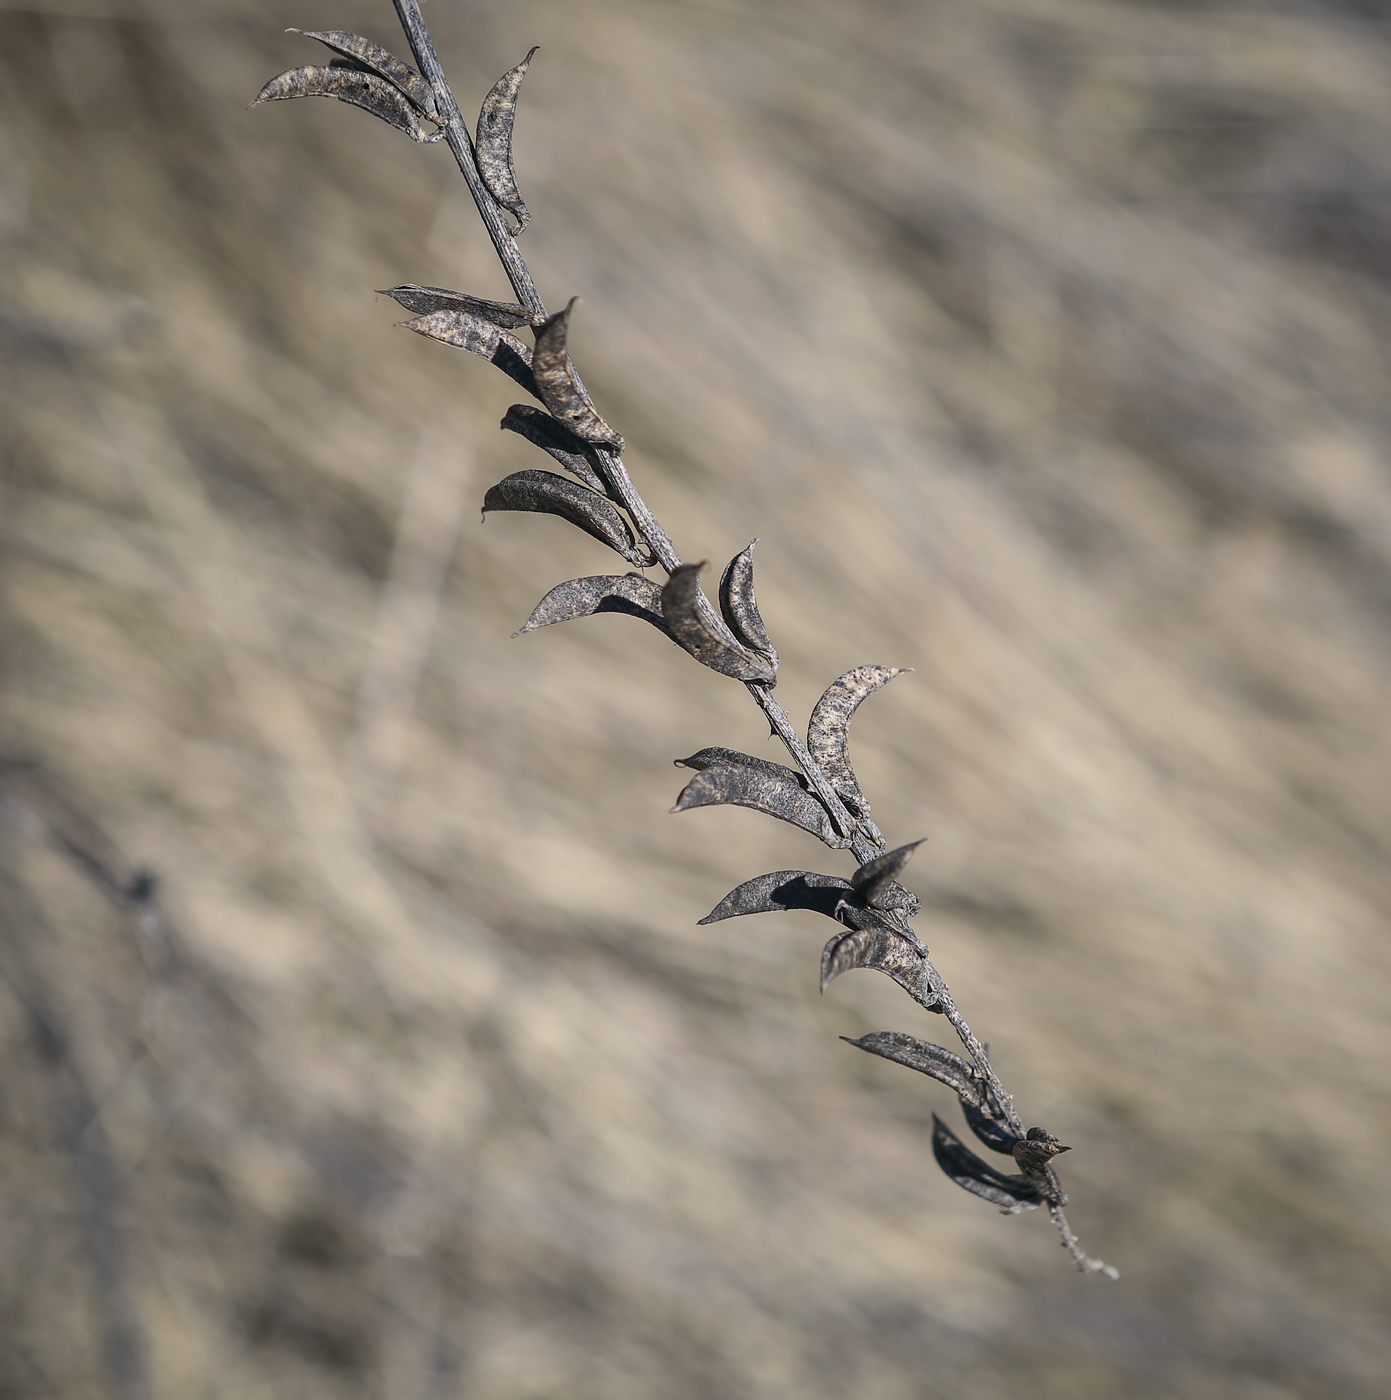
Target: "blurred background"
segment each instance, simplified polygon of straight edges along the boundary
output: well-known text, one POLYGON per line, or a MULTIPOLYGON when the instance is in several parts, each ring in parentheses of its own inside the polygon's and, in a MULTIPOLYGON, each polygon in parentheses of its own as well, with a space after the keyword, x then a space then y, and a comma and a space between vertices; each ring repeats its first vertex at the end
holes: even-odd
POLYGON ((930 1158, 931 1111, 960 1120, 942 1087, 836 1039, 889 1028, 940 1040, 947 1029, 874 973, 815 985, 827 923, 809 912, 695 927, 731 886, 775 868, 850 869, 802 833, 736 808, 667 816, 683 778, 671 760, 713 743, 779 758, 746 694, 627 617, 606 616, 508 640, 554 582, 625 566, 558 518, 476 514, 487 485, 546 459, 495 423, 520 392, 481 360, 392 328, 403 313, 373 291, 405 280, 510 295, 445 146, 419 147, 356 109, 320 100, 244 110, 265 79, 326 54, 284 28, 352 28, 403 52, 387 0, 0 0, 0 336, 4 349, 0 766, 0 1395, 6 1399, 773 1400, 1381 1397, 1391 1374, 1386 1010, 1391 977, 1391 469, 1391 7, 1371 1, 1153 5, 1112 0, 433 0, 427 15, 465 111, 535 43, 516 128, 519 181, 536 220, 522 242, 549 305, 582 294, 571 348, 602 412, 627 436, 632 472, 687 559, 725 560, 757 535, 760 601, 783 659, 778 697, 800 722, 835 675, 864 661, 916 667, 860 711, 853 757, 891 841, 928 837, 910 872, 924 938, 1029 1121, 1062 1136, 1073 1226, 1123 1281, 1075 1274, 1041 1213, 1005 1219, 943 1178, 930 1158))

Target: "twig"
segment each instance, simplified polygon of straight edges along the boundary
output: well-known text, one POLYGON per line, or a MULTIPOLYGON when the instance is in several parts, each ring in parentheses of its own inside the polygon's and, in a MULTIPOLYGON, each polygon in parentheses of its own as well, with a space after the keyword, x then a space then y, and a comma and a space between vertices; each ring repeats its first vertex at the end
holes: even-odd
MULTIPOLYGON (((605 611, 626 612, 653 624, 705 666, 744 683, 796 765, 795 770, 723 748, 708 748, 677 762, 696 771, 674 809, 733 803, 753 808, 805 829, 834 849, 849 849, 859 864, 849 881, 812 872, 772 872, 732 890, 703 922, 792 908, 813 908, 842 926, 823 951, 821 986, 852 968, 874 968, 892 977, 924 1007, 947 1018, 970 1058, 896 1032, 877 1032, 850 1043, 928 1074, 956 1090, 972 1132, 990 1149, 1013 1158, 1019 1172, 1003 1175, 969 1150, 939 1119, 933 1136, 936 1161, 957 1184, 1012 1214, 1046 1205, 1077 1268, 1117 1278, 1115 1270, 1083 1253, 1061 1210, 1066 1201, 1051 1160, 1069 1149, 1042 1128, 1025 1128, 983 1045, 966 1022, 909 922, 920 902, 896 881, 918 842, 891 850, 872 819, 847 755, 848 724, 861 701, 901 672, 884 666, 859 666, 832 683, 818 703, 803 739, 772 695, 779 661, 754 599, 752 545, 731 561, 720 583, 718 612, 696 583, 699 566, 686 564, 636 487, 622 459, 623 440, 597 412, 567 353, 568 319, 574 304, 548 317, 515 239, 530 218, 517 190, 510 145, 517 94, 532 54, 502 77, 484 101, 475 142, 469 135, 415 0, 393 0, 422 78, 359 36, 316 36, 360 63, 350 99, 421 140, 420 119, 435 121, 450 145, 518 300, 517 306, 411 283, 388 293, 417 315, 408 328, 489 359, 542 403, 548 412, 514 405, 501 425, 536 443, 578 480, 538 471, 518 472, 488 491, 483 509, 542 511, 563 516, 643 569, 658 563, 669 577, 662 586, 637 573, 570 580, 547 593, 520 632, 605 611), (526 326, 536 333, 534 351, 512 334, 526 326), (510 230, 504 212, 519 220, 510 230)), ((345 96, 320 70, 300 69, 271 80, 256 101, 304 95, 345 96)))

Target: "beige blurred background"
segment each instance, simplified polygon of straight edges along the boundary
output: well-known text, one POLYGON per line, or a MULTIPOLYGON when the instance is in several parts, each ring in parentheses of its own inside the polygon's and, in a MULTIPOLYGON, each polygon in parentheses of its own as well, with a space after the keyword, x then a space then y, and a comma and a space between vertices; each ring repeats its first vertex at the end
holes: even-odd
POLYGON ((476 514, 489 483, 545 459, 495 423, 519 391, 482 362, 392 328, 401 311, 372 290, 409 280, 507 295, 452 160, 339 103, 244 107, 267 77, 323 53, 283 28, 352 28, 399 48, 386 0, 0 0, 0 273, 5 384, 0 702, 4 870, 0 1021, 0 1395, 7 1400, 437 1400, 836 1400, 1382 1397, 1391 1376, 1387 1101, 1391 619, 1391 8, 1374 2, 1139 5, 1099 0, 433 0, 427 12, 465 110, 535 42, 516 133, 528 255, 549 304, 584 295, 572 348, 642 487, 687 558, 726 559, 756 534, 762 607, 784 659, 778 696, 800 720, 832 677, 863 661, 916 667, 860 712, 854 758, 890 839, 930 838, 911 869, 925 939, 1024 1112, 1074 1146, 1063 1173, 1083 1244, 1123 1269, 1119 1285, 1074 1273, 1039 1213, 1006 1220, 944 1179, 930 1160, 930 1112, 960 1120, 941 1086, 842 1045, 837 1035, 945 1030, 874 973, 815 989, 826 922, 808 913, 694 926, 733 884, 773 868, 849 869, 804 835, 743 810, 666 814, 682 782, 670 760, 712 743, 777 757, 746 694, 623 616, 508 638, 553 582, 625 566, 556 518, 476 514), (119 893, 154 871, 163 915, 119 893))

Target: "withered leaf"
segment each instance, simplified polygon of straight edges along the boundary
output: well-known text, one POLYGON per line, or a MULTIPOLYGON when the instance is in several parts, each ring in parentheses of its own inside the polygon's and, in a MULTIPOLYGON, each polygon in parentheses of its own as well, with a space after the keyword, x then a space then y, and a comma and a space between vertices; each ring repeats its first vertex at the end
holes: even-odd
POLYGON ((726 622, 734 634, 745 646, 764 657, 776 669, 778 657, 769 637, 756 602, 753 583, 753 550, 758 541, 756 539, 740 553, 734 557, 724 571, 719 588, 720 607, 726 622))
POLYGON ((524 60, 501 77, 486 96, 479 114, 476 135, 476 150, 479 173, 486 187, 498 204, 518 220, 517 227, 509 231, 515 238, 530 223, 530 216, 517 187, 511 149, 517 99, 522 81, 537 48, 533 46, 524 60))
POLYGON ((961 1104, 966 1121, 977 1138, 989 1148, 1006 1156, 1012 1156, 1015 1143, 1019 1141, 1015 1133, 1000 1119, 962 1098, 961 1104))
POLYGON ((829 686, 816 705, 809 723, 807 735, 808 748, 831 782, 837 793, 854 812, 863 815, 870 811, 869 805, 861 792, 848 758, 847 749, 849 723, 857 707, 867 696, 910 668, 896 668, 874 665, 863 665, 845 673, 829 686))
POLYGON ((334 51, 358 62, 399 89, 425 115, 432 117, 436 114, 435 98, 429 83, 411 67, 380 46, 360 35, 347 31, 306 31, 292 27, 286 31, 319 41, 334 51))
POLYGON ((673 761, 678 766, 684 766, 700 771, 717 766, 744 766, 767 774, 784 782, 791 781, 810 792, 809 785, 804 775, 784 765, 727 748, 715 746, 703 749, 687 758, 673 761))
POLYGON ((407 310, 419 314, 441 311, 464 311, 506 329, 513 329, 534 324, 537 319, 522 306, 512 303, 497 302, 442 288, 412 284, 403 284, 389 289, 381 289, 380 293, 391 297, 407 310))
POLYGON ((795 782, 746 767, 729 765, 712 767, 699 772, 681 792, 673 809, 677 812, 713 805, 738 805, 760 811, 808 831, 833 848, 842 848, 847 843, 836 832, 819 801, 795 782))
POLYGON ((851 877, 851 883, 870 907, 882 910, 901 910, 910 917, 920 910, 920 901, 894 881, 916 848, 924 842, 919 840, 887 852, 861 866, 851 877))
MULTIPOLYGON (((822 990, 843 973, 858 968, 871 968, 885 973, 916 998, 929 1002, 935 999, 927 972, 925 955, 914 948, 907 938, 885 926, 869 924, 860 918, 854 921, 865 925, 831 938, 823 951, 821 978, 822 990)), ((856 911, 842 907, 838 917, 849 923, 856 911)))
POLYGON ((533 365, 540 398, 550 413, 584 441, 622 451, 623 439, 600 416, 576 374, 567 352, 568 319, 579 298, 571 298, 565 309, 549 317, 537 332, 533 365))
POLYGON ((594 489, 616 500, 611 489, 595 470, 585 452, 586 444, 544 411, 527 405, 512 405, 501 421, 501 428, 517 433, 544 450, 567 470, 594 489))
POLYGON ((645 567, 653 562, 638 546, 628 525, 613 505, 595 492, 553 473, 539 470, 528 470, 512 474, 488 490, 483 507, 484 513, 495 510, 544 512, 561 516, 622 555, 632 563, 645 567))
POLYGON ((420 142, 425 140, 417 110, 395 86, 374 74, 350 67, 326 66, 310 66, 287 71, 270 80, 248 107, 254 107, 270 101, 316 96, 333 98, 358 106, 420 142))
POLYGON ((805 871, 786 870, 769 873, 746 882, 725 896, 710 914, 698 922, 703 925, 742 915, 766 912, 781 912, 792 909, 808 909, 834 919, 839 905, 846 895, 853 893, 847 882, 838 878, 805 871))
POLYGON ((498 325, 467 310, 439 310, 399 324, 416 333, 471 352, 491 362, 538 399, 542 397, 532 370, 532 353, 523 342, 498 325))
POLYGON ((552 624, 601 613, 621 613, 637 617, 648 622, 670 638, 670 633, 660 613, 660 586, 638 573, 620 576, 594 576, 575 579, 556 586, 541 600, 525 624, 513 636, 519 636, 552 624))
POLYGON ((868 1052, 909 1067, 932 1077, 957 1093, 964 1105, 978 1101, 980 1096, 979 1078, 975 1070, 961 1057, 943 1047, 897 1032, 877 1032, 855 1039, 840 1037, 846 1042, 868 1052))
POLYGON ((968 1149, 936 1114, 934 1114, 933 1152, 937 1162, 947 1176, 962 1188, 1000 1207, 1004 1214, 1015 1214, 1036 1208, 1048 1199, 1037 1186, 1022 1176, 1001 1174, 968 1149))
POLYGON ((674 570, 662 592, 662 611, 678 643, 701 663, 723 674, 745 681, 755 681, 771 686, 776 683, 776 670, 766 659, 750 651, 732 638, 721 637, 702 611, 698 575, 703 563, 685 564, 674 570))

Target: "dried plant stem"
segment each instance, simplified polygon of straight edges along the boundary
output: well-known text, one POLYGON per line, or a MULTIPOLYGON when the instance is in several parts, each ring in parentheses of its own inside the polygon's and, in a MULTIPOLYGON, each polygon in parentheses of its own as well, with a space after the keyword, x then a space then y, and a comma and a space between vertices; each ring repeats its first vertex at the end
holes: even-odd
POLYGON ((909 921, 920 903, 895 880, 919 841, 888 851, 845 753, 849 721, 859 703, 901 671, 876 664, 856 667, 831 684, 816 705, 804 740, 772 694, 778 659, 753 597, 752 545, 731 561, 722 580, 717 612, 632 480, 622 459, 622 439, 595 409, 565 349, 571 306, 549 318, 503 211, 517 215, 519 233, 530 217, 517 190, 510 140, 517 92, 532 55, 505 74, 486 97, 474 143, 443 72, 417 0, 393 0, 419 70, 419 76, 360 35, 309 34, 361 60, 356 71, 300 69, 271 80, 257 101, 304 95, 330 95, 362 105, 420 141, 422 118, 441 126, 520 304, 512 306, 438 288, 402 285, 389 294, 418 315, 409 328, 489 359, 545 404, 548 414, 519 404, 502 421, 561 462, 571 477, 537 471, 517 472, 488 491, 484 509, 544 511, 563 516, 643 569, 658 563, 670 577, 664 588, 637 574, 569 580, 547 593, 521 632, 605 610, 627 611, 652 623, 704 665, 744 682, 797 769, 719 747, 677 761, 698 771, 678 800, 677 810, 729 802, 755 808, 810 832, 834 849, 849 849, 860 865, 850 881, 805 871, 774 871, 738 887, 702 922, 796 907, 814 909, 841 925, 822 955, 822 987, 846 970, 868 966, 891 976, 924 1008, 946 1017, 970 1057, 970 1066, 952 1051, 891 1032, 876 1032, 852 1044, 924 1072, 955 1089, 972 1130, 990 1149, 1013 1158, 1020 1171, 1007 1177, 970 1152, 939 1119, 933 1153, 955 1183, 1012 1213, 1047 1205, 1064 1246, 1080 1270, 1117 1277, 1115 1270, 1083 1253, 1062 1212, 1066 1199, 1050 1161, 1068 1149, 1042 1128, 1028 1129, 909 921), (535 335, 534 352, 510 332, 529 324, 535 335))
POLYGON ((680 567, 682 562, 671 539, 661 526, 633 483, 619 454, 601 449, 598 454, 607 471, 610 482, 624 507, 629 513, 641 537, 658 561, 670 574, 680 567))

